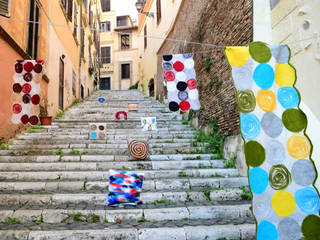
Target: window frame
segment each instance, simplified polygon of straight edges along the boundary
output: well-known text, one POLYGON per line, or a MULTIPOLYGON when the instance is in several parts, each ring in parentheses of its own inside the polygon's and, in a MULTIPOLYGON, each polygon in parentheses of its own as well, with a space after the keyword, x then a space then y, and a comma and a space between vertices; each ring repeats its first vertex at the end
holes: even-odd
POLYGON ((158 25, 161 21, 162 14, 161 7, 161 0, 156 0, 156 9, 157 19, 157 23, 158 25))
POLYGON ((100 50, 101 54, 100 53, 101 57, 101 63, 104 64, 111 64, 112 62, 112 45, 102 45, 104 46, 100 46, 100 50), (104 61, 106 60, 103 60, 108 58, 106 56, 105 58, 102 54, 102 48, 104 48, 109 47, 110 49, 110 58, 109 56, 110 62, 106 63, 104 61))
POLYGON ((120 78, 122 80, 130 80, 131 78, 131 63, 121 63, 120 66, 120 75, 121 73, 120 78), (128 65, 128 76, 130 77, 123 77, 123 67, 124 65, 128 65))
POLYGON ((11 10, 12 0, 8 0, 7 3, 8 3, 7 8, 7 12, 1 11, 0 10, 0 15, 3 16, 7 17, 11 17, 11 10))
POLYGON ((101 6, 101 8, 102 12, 110 12, 111 10, 111 0, 100 0, 101 6), (106 6, 108 2, 109 3, 108 8, 107 7, 105 11, 103 7, 104 7, 104 6, 103 2, 106 1, 106 6))
POLYGON ((111 32, 111 21, 106 20, 108 21, 104 21, 100 23, 100 32, 102 33, 106 33, 111 32), (109 23, 109 30, 106 28, 102 28, 102 26, 104 23, 106 27, 109 23), (104 29, 104 31, 101 30, 104 29))
POLYGON ((147 24, 145 24, 144 29, 144 49, 146 49, 148 45, 147 36, 147 24))
POLYGON ((120 34, 120 50, 127 50, 131 49, 131 35, 128 33, 124 34, 120 34), (128 47, 125 47, 123 44, 123 40, 122 42, 123 37, 128 37, 128 47))
POLYGON ((37 59, 38 55, 39 40, 40 24, 33 23, 35 22, 39 22, 40 20, 40 7, 37 2, 36 0, 30 0, 29 9, 29 18, 28 16, 29 21, 33 21, 29 23, 28 22, 27 40, 27 44, 26 51, 33 59, 37 59), (33 14, 31 17, 32 4, 33 2, 33 14), (32 39, 30 39, 30 38, 32 34, 32 39))

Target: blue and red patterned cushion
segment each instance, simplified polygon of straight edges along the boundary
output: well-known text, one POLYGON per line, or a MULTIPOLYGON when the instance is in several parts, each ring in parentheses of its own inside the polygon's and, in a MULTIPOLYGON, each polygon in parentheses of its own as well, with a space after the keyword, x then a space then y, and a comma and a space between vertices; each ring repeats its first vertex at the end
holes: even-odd
POLYGON ((133 205, 142 204, 142 201, 140 199, 140 195, 144 177, 144 174, 138 173, 129 172, 125 171, 109 170, 109 193, 107 199, 107 203, 109 206, 128 205, 133 205))

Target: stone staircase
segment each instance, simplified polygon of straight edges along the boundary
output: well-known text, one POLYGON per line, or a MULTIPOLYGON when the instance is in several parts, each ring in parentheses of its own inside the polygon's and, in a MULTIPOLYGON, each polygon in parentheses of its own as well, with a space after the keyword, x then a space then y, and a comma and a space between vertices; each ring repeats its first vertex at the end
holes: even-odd
POLYGON ((64 117, 54 120, 53 126, 34 128, 10 141, 9 149, 0 151, 0 239, 39 240, 73 239, 78 240, 97 239, 102 240, 111 239, 162 240, 175 239, 179 240, 236 239, 254 239, 255 226, 249 209, 251 201, 243 200, 248 184, 247 178, 239 177, 237 169, 225 167, 226 161, 213 154, 205 154, 202 144, 192 144, 195 131, 189 126, 182 123, 182 116, 171 112, 163 104, 145 97, 136 90, 130 91, 98 91, 82 103, 67 110, 64 117), (120 207, 107 207, 105 203, 108 187, 108 169, 123 169, 145 173, 142 196, 143 204, 136 207, 130 206, 120 207), (150 147, 151 161, 128 161, 127 141, 131 139, 147 139, 150 147), (88 122, 107 122, 108 141, 98 140, 88 140, 88 122), (141 116, 157 116, 158 131, 144 132, 140 131, 140 120, 141 116), (115 112, 127 109, 128 103, 139 103, 139 112, 128 112, 128 121, 115 121, 115 112), (106 98, 106 103, 100 103, 96 100, 102 96, 106 98))

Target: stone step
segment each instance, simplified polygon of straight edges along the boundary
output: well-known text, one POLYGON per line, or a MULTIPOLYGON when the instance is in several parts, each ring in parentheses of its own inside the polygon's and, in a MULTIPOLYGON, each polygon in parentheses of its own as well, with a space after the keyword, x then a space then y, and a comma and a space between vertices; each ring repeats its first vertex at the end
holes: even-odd
POLYGON ((147 169, 160 170, 158 169, 168 170, 192 168, 223 168, 225 165, 224 161, 220 160, 181 160, 183 161, 175 160, 171 160, 167 161, 127 161, 93 162, 62 162, 36 163, 31 162, 29 163, 23 163, 19 162, 15 163, 10 162, 0 163, 0 171, 62 171, 60 170, 67 171, 105 171, 111 169, 136 169, 138 170, 147 169))
POLYGON ((228 225, 213 225, 213 224, 193 226, 187 226, 189 222, 191 223, 195 222, 186 220, 181 222, 175 221, 171 224, 170 222, 164 222, 158 226, 151 228, 142 227, 138 229, 134 227, 130 228, 120 228, 122 229, 111 227, 101 226, 101 229, 90 229, 90 225, 94 224, 87 225, 87 228, 83 230, 62 230, 58 231, 54 230, 40 231, 35 230, 31 231, 27 229, 18 231, 8 230, 4 230, 0 231, 0 235, 6 240, 16 239, 23 240, 55 240, 59 239, 80 240, 86 240, 90 239, 101 240, 111 240, 115 239, 128 240, 205 240, 225 239, 242 240, 251 240, 255 239, 255 224, 245 224, 235 225, 231 223, 228 225), (172 225, 172 227, 167 227, 168 225, 172 225))
POLYGON ((13 218, 22 223, 31 223, 40 219, 45 223, 55 224, 56 223, 62 223, 76 214, 80 215, 84 217, 88 217, 93 215, 98 216, 97 222, 104 222, 104 218, 109 222, 116 222, 120 219, 123 220, 136 221, 142 218, 142 216, 149 221, 167 221, 187 219, 210 219, 214 218, 223 219, 232 219, 244 217, 252 217, 249 204, 236 204, 234 205, 217 205, 195 206, 168 207, 154 208, 128 208, 124 209, 108 207, 107 209, 93 209, 89 209, 92 208, 88 205, 86 210, 76 208, 74 209, 50 209, 46 208, 44 209, 0 210, 0 222, 4 222, 9 218, 13 218))
MULTIPOLYGON (((34 206, 53 205, 76 204, 84 204, 105 205, 107 193, 102 193, 60 194, 54 193, 56 194, 0 194, 0 205, 4 207, 12 206, 34 206)), ((241 195, 243 191, 237 188, 228 188, 230 189, 207 190, 206 194, 202 191, 195 191, 193 190, 188 192, 184 191, 180 192, 175 191, 165 192, 157 191, 159 192, 141 192, 141 198, 144 204, 151 204, 158 206, 165 205, 169 203, 190 202, 205 202, 209 200, 212 201, 238 201, 242 199, 241 195), (207 199, 209 195, 210 199, 207 199)))
MULTIPOLYGON (((59 162, 77 162, 81 161, 88 162, 96 162, 117 161, 126 161, 129 159, 128 155, 101 155, 97 154, 93 155, 86 154, 78 155, 63 155, 60 151, 52 152, 52 155, 36 155, 14 156, 0 156, 0 162, 59 162), (60 156, 61 153, 62 159, 60 156)), ((166 155, 150 155, 149 158, 152 161, 163 161, 170 160, 174 161, 191 160, 210 160, 217 159, 218 155, 216 154, 172 154, 166 155)))
MULTIPOLYGON (((22 192, 29 192, 33 193, 40 192, 69 192, 94 191, 98 191, 107 192, 108 186, 108 179, 101 181, 58 181, 60 180, 52 181, 31 182, 17 181, 12 182, 8 181, 4 182, 5 181, 0 182, 0 192, 5 193, 12 193, 13 191, 22 192)), ((189 191, 193 189, 216 188, 233 188, 244 187, 248 186, 248 182, 247 178, 243 177, 231 177, 227 178, 189 178, 179 179, 175 178, 169 179, 161 179, 145 180, 143 184, 143 191, 155 191, 176 190, 183 191, 181 190, 189 191)))
MULTIPOLYGON (((104 180, 108 181, 109 177, 109 171, 29 171, 31 172, 23 171, 14 171, 6 172, 0 171, 0 181, 12 180, 23 181, 56 180, 65 181, 80 180, 91 180, 95 181, 100 180, 104 180)), ((236 177, 240 175, 237 169, 186 169, 184 170, 139 170, 140 173, 143 173, 146 179, 177 178, 181 178, 208 177, 236 177)))

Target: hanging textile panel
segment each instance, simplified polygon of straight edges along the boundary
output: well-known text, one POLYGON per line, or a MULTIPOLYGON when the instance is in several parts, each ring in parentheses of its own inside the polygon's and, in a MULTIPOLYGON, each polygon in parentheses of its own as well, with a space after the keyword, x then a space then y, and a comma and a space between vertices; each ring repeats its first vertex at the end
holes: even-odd
POLYGON ((316 233, 320 235, 320 228, 316 227, 320 220, 317 216, 320 208, 320 203, 317 191, 313 185, 317 175, 316 170, 310 156, 312 146, 304 132, 307 126, 307 116, 299 109, 300 95, 294 86, 296 79, 296 71, 289 62, 290 56, 290 49, 284 45, 270 45, 260 42, 253 42, 247 47, 225 47, 225 53, 232 69, 232 76, 237 90, 236 95, 240 116, 240 127, 242 136, 245 142, 244 149, 248 170, 249 183, 253 198, 253 213, 257 222, 257 239, 278 240, 300 239, 303 235, 306 237, 316 233))
POLYGON ((134 160, 145 160, 149 155, 149 147, 147 142, 145 141, 140 141, 134 140, 130 142, 128 147, 129 153, 130 158, 134 160))
POLYGON ((144 178, 144 174, 125 171, 109 170, 109 193, 107 197, 107 203, 109 206, 128 205, 133 205, 142 204, 142 200, 140 199, 140 195, 144 178))
POLYGON ((127 113, 124 111, 119 111, 117 112, 116 112, 115 116, 116 120, 127 120, 127 113))
POLYGON ((106 123, 89 123, 89 139, 94 140, 106 140, 107 136, 106 127, 106 123))
POLYGON ((40 60, 17 60, 17 61, 14 67, 15 69, 13 89, 12 100, 13 105, 12 108, 13 115, 12 116, 12 120, 14 124, 21 124, 19 123, 35 125, 39 123, 39 117, 40 109, 39 105, 40 101, 40 83, 42 78, 44 61, 40 60))
POLYGON ((175 55, 164 55, 162 65, 164 72, 164 77, 166 80, 166 85, 168 93, 169 109, 174 112, 179 110, 183 111, 194 110, 199 110, 200 108, 199 96, 197 88, 196 73, 194 69, 194 65, 193 54, 177 54, 175 55))
POLYGON ((142 131, 152 131, 157 130, 157 124, 156 117, 141 117, 141 125, 142 131))

